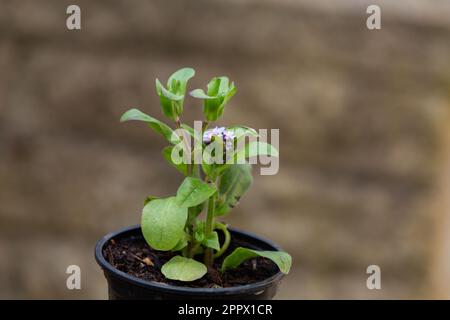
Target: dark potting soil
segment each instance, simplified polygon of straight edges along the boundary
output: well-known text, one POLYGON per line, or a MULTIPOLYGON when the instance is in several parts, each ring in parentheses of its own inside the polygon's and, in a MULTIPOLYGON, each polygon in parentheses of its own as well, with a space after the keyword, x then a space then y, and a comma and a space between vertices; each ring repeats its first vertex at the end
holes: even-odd
POLYGON ((223 259, 237 247, 244 247, 253 248, 248 243, 232 238, 230 245, 226 253, 220 257, 216 259, 213 267, 209 269, 207 274, 200 279, 190 282, 183 282, 166 279, 160 270, 165 263, 178 253, 167 251, 159 251, 151 249, 142 237, 131 237, 127 238, 110 240, 103 250, 103 255, 108 262, 117 269, 137 278, 148 281, 154 281, 172 285, 197 288, 212 288, 229 287, 250 284, 264 280, 272 276, 278 272, 278 267, 271 261, 265 258, 260 257, 249 259, 235 269, 226 271, 222 274, 219 270, 223 259))

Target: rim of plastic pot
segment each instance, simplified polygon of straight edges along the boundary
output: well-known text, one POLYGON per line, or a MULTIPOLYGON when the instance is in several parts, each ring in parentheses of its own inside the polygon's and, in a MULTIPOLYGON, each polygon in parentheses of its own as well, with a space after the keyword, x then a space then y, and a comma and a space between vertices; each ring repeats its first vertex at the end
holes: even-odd
MULTIPOLYGON (((102 269, 114 276, 122 278, 122 280, 134 285, 146 288, 158 289, 162 292, 192 295, 202 295, 206 294, 211 295, 220 295, 237 294, 249 291, 253 292, 263 290, 282 279, 284 275, 280 270, 274 275, 264 280, 255 283, 223 288, 193 288, 160 283, 155 281, 147 281, 137 278, 119 270, 112 266, 103 256, 103 249, 104 247, 110 239, 120 236, 125 233, 131 233, 140 229, 140 225, 132 225, 134 226, 125 227, 113 232, 110 232, 98 241, 95 247, 95 259, 102 269)), ((253 239, 271 248, 271 250, 281 251, 280 247, 274 243, 258 236, 252 233, 233 228, 228 228, 231 233, 237 233, 253 239)))

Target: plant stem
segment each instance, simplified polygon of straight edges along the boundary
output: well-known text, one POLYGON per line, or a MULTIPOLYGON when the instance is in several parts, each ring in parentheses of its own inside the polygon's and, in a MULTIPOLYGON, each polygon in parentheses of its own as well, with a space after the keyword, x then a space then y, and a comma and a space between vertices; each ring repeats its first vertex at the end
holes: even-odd
MULTIPOLYGON (((208 202, 208 206, 206 222, 205 227, 205 237, 207 237, 213 232, 214 222, 215 200, 215 195, 214 195, 209 198, 208 202)), ((204 261, 206 265, 206 266, 211 267, 213 263, 213 249, 211 248, 206 248, 205 252, 204 261)))
POLYGON ((209 122, 208 121, 204 121, 202 127, 202 136, 204 132, 205 132, 209 125, 209 122))
MULTIPOLYGON (((194 222, 193 208, 188 208, 188 218, 187 220, 185 229, 187 233, 191 236, 191 239, 194 237, 192 237, 193 231, 193 220, 194 222)), ((195 240, 190 240, 189 240, 185 251, 183 251, 183 256, 190 258, 194 257, 193 256, 193 249, 195 240)))
POLYGON ((200 245, 201 244, 197 242, 194 244, 193 242, 188 250, 188 257, 190 258, 194 258, 195 252, 198 248, 200 245))
POLYGON ((214 226, 217 229, 221 230, 224 234, 224 242, 219 251, 214 254, 214 258, 220 257, 228 248, 231 240, 231 236, 229 231, 228 230, 226 225, 217 222, 214 226))

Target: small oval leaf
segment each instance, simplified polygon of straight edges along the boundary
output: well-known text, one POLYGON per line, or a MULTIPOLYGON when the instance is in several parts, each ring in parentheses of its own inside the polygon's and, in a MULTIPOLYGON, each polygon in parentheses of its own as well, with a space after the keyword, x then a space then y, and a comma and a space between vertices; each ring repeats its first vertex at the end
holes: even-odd
POLYGON ((256 141, 252 141, 237 151, 234 156, 235 163, 241 163, 242 159, 250 158, 255 156, 264 155, 278 157, 278 150, 270 144, 264 142, 256 141))
POLYGON ((184 234, 184 228, 187 218, 188 212, 187 208, 183 208, 177 205, 174 197, 171 197, 163 199, 156 199, 149 202, 143 209, 141 221, 141 227, 143 235, 146 241, 153 249, 166 251, 170 250, 176 246, 184 234))
POLYGON ((214 99, 215 97, 208 96, 202 89, 196 89, 194 90, 193 90, 189 93, 192 97, 200 99, 214 99))
POLYGON ((184 175, 187 176, 188 174, 188 165, 182 162, 179 164, 174 163, 172 159, 172 152, 174 147, 172 146, 167 146, 169 147, 165 147, 162 152, 163 158, 170 164, 174 167, 180 172, 184 175))
POLYGON ((172 92, 171 92, 165 88, 164 87, 158 79, 155 80, 156 84, 156 87, 158 95, 160 96, 162 95, 169 100, 174 101, 179 101, 183 99, 184 97, 183 95, 179 95, 172 92))
POLYGON ((252 166, 249 164, 234 164, 224 171, 224 172, 220 179, 219 188, 219 195, 215 210, 215 215, 218 216, 224 215, 237 205, 239 201, 251 185, 253 180, 252 173, 252 166))
POLYGON ((203 239, 202 244, 207 247, 211 248, 217 251, 221 250, 220 249, 220 246, 218 234, 216 231, 212 231, 208 236, 203 239))
POLYGON ((204 264, 192 259, 180 256, 175 256, 167 262, 162 266, 161 271, 165 277, 172 280, 187 281, 193 281, 199 279, 204 276, 207 272, 207 268, 204 264))
POLYGON ((149 202, 154 200, 157 199, 158 199, 158 197, 150 195, 150 196, 147 197, 144 201, 144 206, 148 204, 149 202))
POLYGON ((173 144, 177 144, 181 142, 180 138, 177 135, 171 128, 162 122, 144 113, 137 109, 133 108, 125 112, 122 116, 120 120, 121 122, 132 121, 141 121, 145 122, 154 130, 165 137, 167 140, 173 144))
POLYGON ((182 87, 185 87, 188 80, 190 80, 195 74, 195 70, 192 68, 186 67, 181 69, 180 69, 175 72, 169 77, 168 81, 168 85, 169 85, 175 80, 179 81, 182 85, 182 87))
POLYGON ((228 269, 233 269, 239 266, 243 262, 248 259, 256 257, 262 257, 267 258, 273 261, 279 268, 281 272, 286 274, 289 273, 290 268, 292 263, 292 258, 288 253, 281 251, 259 251, 241 247, 239 247, 233 251, 230 255, 225 258, 223 262, 221 267, 221 271, 224 272, 228 269))
POLYGON ((186 208, 195 206, 200 204, 205 201, 210 197, 216 192, 216 187, 204 182, 200 179, 191 177, 187 177, 178 189, 176 199, 179 206, 186 208))
POLYGON ((230 85, 229 78, 222 76, 224 77, 215 77, 208 82, 206 94, 202 89, 196 89, 190 92, 190 95, 196 98, 202 99, 204 102, 203 111, 205 118, 209 121, 214 121, 218 119, 223 113, 225 104, 227 103, 236 92, 236 88, 232 82, 230 85))
POLYGON ((188 234, 186 233, 184 233, 184 234, 178 242, 176 246, 170 250, 173 251, 181 251, 183 249, 188 245, 189 239, 190 238, 188 234))
POLYGON ((254 129, 246 126, 229 126, 231 127, 227 127, 227 131, 231 131, 233 133, 234 137, 239 139, 240 138, 244 136, 250 136, 257 137, 259 136, 258 132, 254 129))

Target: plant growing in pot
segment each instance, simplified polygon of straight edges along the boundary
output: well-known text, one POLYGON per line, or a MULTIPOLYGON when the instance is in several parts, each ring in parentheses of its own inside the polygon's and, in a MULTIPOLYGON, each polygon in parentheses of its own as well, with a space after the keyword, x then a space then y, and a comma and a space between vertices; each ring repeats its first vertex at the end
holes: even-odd
POLYGON ((131 109, 123 114, 121 121, 143 121, 171 144, 162 151, 163 157, 185 177, 174 196, 165 197, 150 196, 144 202, 140 226, 130 227, 108 235, 97 243, 95 254, 97 261, 103 269, 108 282, 110 299, 265 299, 272 298, 283 275, 288 273, 291 265, 291 256, 270 242, 250 234, 229 228, 221 219, 233 209, 252 183, 252 166, 249 160, 262 155, 277 158, 278 152, 275 147, 259 139, 257 131, 246 126, 209 127, 222 116, 226 104, 236 92, 236 86, 226 77, 215 77, 208 83, 206 93, 201 88, 189 92, 192 97, 202 100, 204 119, 191 127, 181 121, 187 84, 196 72, 190 68, 183 68, 170 75, 166 87, 156 78, 156 89, 164 115, 173 122, 175 129, 156 119, 136 109, 131 109))

